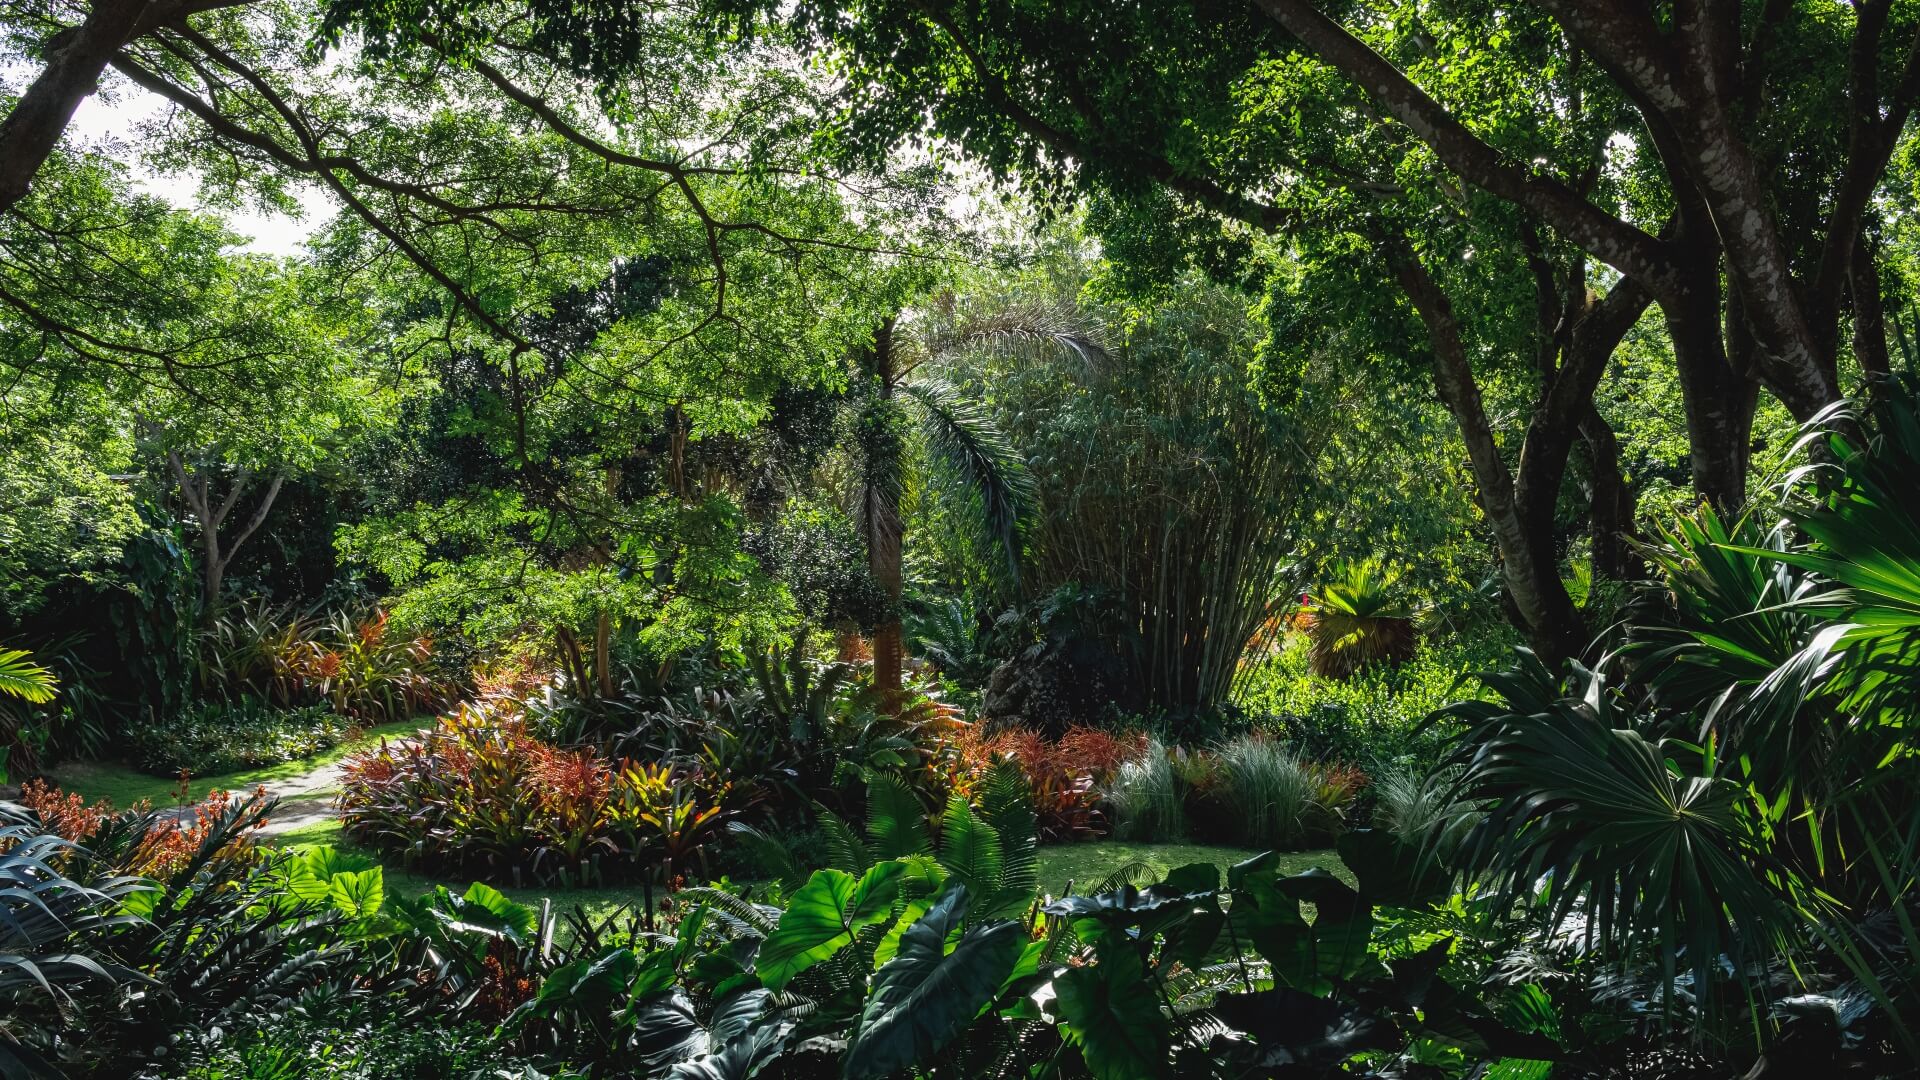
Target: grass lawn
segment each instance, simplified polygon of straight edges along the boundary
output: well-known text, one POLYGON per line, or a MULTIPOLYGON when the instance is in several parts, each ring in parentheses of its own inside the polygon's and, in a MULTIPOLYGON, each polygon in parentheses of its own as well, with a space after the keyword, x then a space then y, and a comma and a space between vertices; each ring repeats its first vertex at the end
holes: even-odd
MULTIPOLYGON (((178 779, 154 777, 118 762, 97 761, 93 762, 68 762, 52 770, 51 775, 62 790, 77 793, 90 800, 105 798, 122 809, 144 798, 156 806, 174 805, 179 785, 178 779)), ((217 788, 241 793, 259 784, 292 779, 343 759, 348 753, 387 737, 412 734, 431 721, 416 719, 374 726, 324 752, 292 762, 217 776, 191 778, 189 801, 197 802, 217 788)))

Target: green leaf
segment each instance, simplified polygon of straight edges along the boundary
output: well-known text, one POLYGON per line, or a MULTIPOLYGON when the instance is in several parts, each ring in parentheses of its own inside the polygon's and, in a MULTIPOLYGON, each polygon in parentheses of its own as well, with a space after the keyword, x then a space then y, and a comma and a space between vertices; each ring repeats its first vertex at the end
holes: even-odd
POLYGON ((868 817, 867 830, 872 854, 879 859, 896 859, 933 853, 926 825, 925 809, 911 788, 895 776, 880 772, 868 783, 868 817))
POLYGON ((1341 880, 1322 870, 1315 869, 1279 880, 1279 889, 1292 899, 1314 904, 1316 911, 1308 939, 1311 945, 1311 985, 1293 984, 1317 994, 1328 992, 1334 982, 1352 978, 1369 959, 1368 948, 1373 923, 1371 906, 1341 880))
POLYGON ((384 903, 383 869, 377 866, 367 870, 338 872, 332 876, 328 885, 328 897, 336 909, 350 917, 363 918, 378 914, 384 903))
POLYGON ((461 898, 462 904, 469 910, 477 908, 495 917, 503 925, 523 935, 533 935, 538 923, 538 913, 533 907, 515 902, 493 887, 480 882, 472 882, 461 898))
POLYGON ((767 986, 777 991, 799 973, 835 954, 851 942, 859 929, 889 920, 905 864, 895 860, 875 865, 857 880, 843 871, 828 869, 815 872, 792 898, 775 929, 761 945, 756 962, 756 971, 767 986))
POLYGON ((1094 965, 1069 969, 1054 982, 1063 1035, 1080 1050, 1088 1071, 1099 1080, 1152 1080, 1165 1074, 1170 1035, 1169 1024, 1159 1005, 1158 995, 1147 981, 1141 961, 1131 950, 1117 950, 1094 965))
POLYGON ((933 900, 924 898, 908 901, 902 914, 888 930, 876 947, 875 954, 876 969, 890 961, 897 953, 902 939, 906 932, 932 908, 933 900))
POLYGON ((993 1000, 1021 955, 1024 936, 1016 922, 997 922, 966 929, 951 952, 946 952, 947 937, 962 924, 967 904, 964 888, 952 888, 902 934, 896 956, 877 971, 857 1034, 847 1050, 845 1075, 854 1080, 884 1076, 932 1059, 993 1000))
POLYGON ((0 650, 0 695, 11 696, 33 704, 42 704, 52 701, 57 687, 57 679, 49 670, 31 661, 29 652, 19 650, 0 650))

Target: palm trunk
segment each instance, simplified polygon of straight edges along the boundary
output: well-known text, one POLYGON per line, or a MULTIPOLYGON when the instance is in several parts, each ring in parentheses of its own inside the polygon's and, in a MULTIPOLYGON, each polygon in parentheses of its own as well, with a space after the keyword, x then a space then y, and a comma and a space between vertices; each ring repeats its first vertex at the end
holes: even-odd
MULTIPOLYGON (((869 487, 867 513, 869 571, 882 590, 887 604, 875 627, 873 650, 873 684, 890 710, 897 702, 903 689, 904 646, 900 610, 903 593, 903 550, 904 526, 900 511, 900 492, 896 486, 885 484, 869 487)), ((876 331, 872 355, 877 394, 883 412, 894 408, 896 374, 893 341, 894 320, 886 319, 876 331)))

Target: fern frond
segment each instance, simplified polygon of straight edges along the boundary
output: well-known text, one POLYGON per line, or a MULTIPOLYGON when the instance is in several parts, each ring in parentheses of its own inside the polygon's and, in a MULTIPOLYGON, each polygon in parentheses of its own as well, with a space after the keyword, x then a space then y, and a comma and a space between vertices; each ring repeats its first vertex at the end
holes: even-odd
POLYGON ((735 931, 737 936, 755 936, 764 937, 772 933, 777 925, 781 912, 779 908, 755 904, 731 892, 704 886, 685 889, 678 894, 681 901, 694 907, 705 906, 710 914, 735 931))
POLYGON ((871 854, 845 821, 824 806, 815 802, 816 815, 828 850, 830 868, 857 875, 865 872, 874 863, 871 854))

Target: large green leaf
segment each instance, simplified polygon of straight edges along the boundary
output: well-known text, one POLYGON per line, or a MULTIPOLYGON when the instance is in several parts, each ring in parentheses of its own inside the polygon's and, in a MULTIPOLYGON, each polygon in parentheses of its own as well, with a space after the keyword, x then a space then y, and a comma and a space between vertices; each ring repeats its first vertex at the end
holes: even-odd
POLYGON ((57 681, 52 672, 30 660, 30 653, 20 650, 0 650, 0 695, 12 696, 35 704, 47 703, 53 699, 57 681))
POLYGON ((364 918, 377 914, 381 909, 385 899, 383 869, 377 866, 370 869, 355 871, 340 871, 332 876, 328 885, 328 898, 336 910, 349 917, 364 918))
POLYGON ((793 897, 774 930, 760 946, 755 967, 764 984, 777 991, 802 971, 830 957, 850 943, 859 929, 886 921, 893 916, 893 905, 906 864, 896 861, 878 863, 857 879, 841 870, 817 870, 793 897))
POLYGON ((896 955, 877 972, 860 1024, 846 1055, 847 1078, 881 1077, 932 1059, 990 1003, 1021 955, 1024 937, 1017 922, 997 922, 966 929, 950 953, 945 949, 949 935, 962 924, 967 905, 965 889, 954 886, 903 932, 896 955))
POLYGON ((1069 969, 1053 982, 1063 1036, 1080 1050, 1088 1071, 1099 1080, 1150 1080, 1165 1075, 1171 1036, 1168 1018, 1163 1014, 1155 988, 1147 981, 1143 965, 1134 951, 1118 948, 1095 964, 1069 969))
POLYGON ((1287 896, 1315 906, 1315 916, 1308 936, 1311 946, 1311 987, 1293 983, 1300 988, 1323 994, 1335 983, 1353 978, 1369 960, 1368 946, 1373 926, 1372 907, 1341 880, 1322 870, 1315 869, 1281 879, 1277 885, 1287 896))

